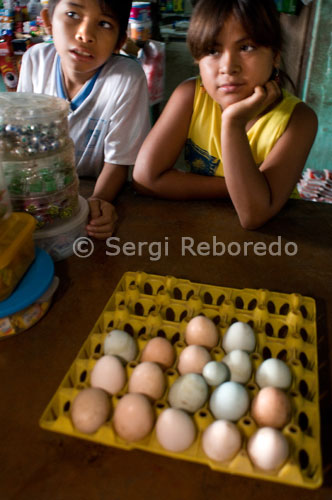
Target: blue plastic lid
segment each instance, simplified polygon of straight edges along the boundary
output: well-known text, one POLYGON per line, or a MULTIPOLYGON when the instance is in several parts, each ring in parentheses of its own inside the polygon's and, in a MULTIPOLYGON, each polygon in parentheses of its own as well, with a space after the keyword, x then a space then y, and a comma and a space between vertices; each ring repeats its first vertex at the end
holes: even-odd
POLYGON ((50 286, 54 276, 54 266, 53 261, 49 254, 36 246, 36 254, 35 259, 22 279, 11 295, 5 300, 0 302, 0 319, 16 313, 24 309, 32 304, 42 296, 50 286))

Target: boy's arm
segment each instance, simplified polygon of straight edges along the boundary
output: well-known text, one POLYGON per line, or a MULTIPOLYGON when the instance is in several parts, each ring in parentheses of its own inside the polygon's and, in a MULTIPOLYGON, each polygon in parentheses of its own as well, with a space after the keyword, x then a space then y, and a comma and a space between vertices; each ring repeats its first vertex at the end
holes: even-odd
POLYGON ((164 198, 175 199, 195 199, 218 198, 228 196, 224 178, 211 177, 188 173, 174 169, 174 165, 181 152, 187 138, 192 112, 195 89, 195 80, 188 80, 179 85, 170 98, 163 112, 144 142, 137 158, 133 173, 134 185, 139 192, 164 198))
POLYGON ((105 163, 103 168, 96 182, 93 194, 89 199, 90 211, 90 220, 86 228, 88 234, 98 239, 105 239, 113 234, 117 217, 115 209, 111 203, 127 180, 128 172, 128 166, 105 163))

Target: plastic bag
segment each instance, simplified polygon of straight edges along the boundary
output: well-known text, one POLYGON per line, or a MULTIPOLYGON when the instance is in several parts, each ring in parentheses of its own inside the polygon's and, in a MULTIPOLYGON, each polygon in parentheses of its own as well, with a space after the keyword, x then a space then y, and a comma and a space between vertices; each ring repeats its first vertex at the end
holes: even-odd
POLYGON ((165 44, 161 42, 152 40, 148 40, 144 45, 140 52, 138 57, 141 63, 147 79, 150 101, 150 105, 156 104, 162 101, 164 96, 165 76, 165 44))

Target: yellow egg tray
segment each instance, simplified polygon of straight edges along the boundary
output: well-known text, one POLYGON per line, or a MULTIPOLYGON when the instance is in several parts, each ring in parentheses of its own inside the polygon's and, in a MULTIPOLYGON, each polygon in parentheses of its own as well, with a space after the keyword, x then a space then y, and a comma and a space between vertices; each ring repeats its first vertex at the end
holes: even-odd
MULTIPOLYGON (((272 292, 265 289, 236 289, 196 283, 170 276, 149 275, 143 272, 126 272, 121 279, 41 418, 40 425, 45 429, 128 450, 139 449, 178 459, 182 459, 208 465, 214 470, 314 489, 322 484, 322 466, 321 457, 316 319, 316 309, 314 299, 295 293, 288 294, 272 292), (184 333, 187 322, 199 314, 203 314, 214 321, 220 331, 220 342, 210 352, 212 359, 221 360, 224 355, 221 345, 223 335, 229 326, 236 320, 250 323, 256 335, 256 349, 251 355, 253 374, 246 386, 251 399, 256 395, 259 389, 255 382, 255 371, 263 360, 272 357, 282 359, 289 367, 294 378, 288 392, 293 408, 291 422, 281 430, 290 444, 290 455, 287 461, 279 470, 268 472, 255 468, 248 457, 246 448, 249 437, 258 429, 249 412, 236 423, 243 437, 242 448, 232 460, 221 464, 206 457, 201 445, 201 436, 206 427, 214 420, 207 403, 192 416, 197 429, 197 438, 187 451, 178 453, 167 451, 158 443, 154 428, 144 440, 133 443, 126 442, 116 435, 112 423, 112 417, 93 434, 84 434, 74 429, 70 416, 71 404, 78 392, 89 386, 90 374, 95 363, 103 354, 103 344, 107 333, 113 329, 124 329, 137 340, 139 351, 136 359, 126 365, 128 380, 131 373, 140 360, 140 354, 149 339, 156 336, 166 337, 173 345, 178 356, 185 346, 184 333)), ((167 397, 169 388, 178 376, 176 360, 173 366, 165 372, 167 388, 162 399, 154 402, 155 418, 168 406, 167 397)), ((113 409, 127 390, 127 384, 122 391, 112 397, 113 409)))

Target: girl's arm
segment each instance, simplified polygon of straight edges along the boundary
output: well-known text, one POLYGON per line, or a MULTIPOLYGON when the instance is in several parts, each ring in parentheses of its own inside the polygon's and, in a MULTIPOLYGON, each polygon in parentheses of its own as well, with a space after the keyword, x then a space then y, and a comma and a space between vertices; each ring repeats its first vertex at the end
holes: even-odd
POLYGON ((186 140, 191 120, 195 89, 195 80, 187 80, 178 86, 170 98, 164 110, 144 142, 137 158, 133 173, 133 177, 135 188, 142 193, 170 199, 191 199, 216 198, 226 196, 227 191, 224 179, 199 175, 185 172, 174 169, 174 165, 182 150, 186 140))
POLYGON ((257 87, 253 95, 248 98, 233 105, 228 106, 223 113, 221 142, 222 147, 224 174, 228 191, 239 217, 241 225, 247 229, 255 229, 263 224, 279 211, 288 199, 301 174, 315 137, 317 130, 317 119, 315 113, 304 103, 297 104, 284 133, 279 139, 267 157, 258 169, 254 162, 246 133, 246 126, 252 116, 256 115, 276 100, 280 92, 275 82, 268 82, 265 88, 257 87))

